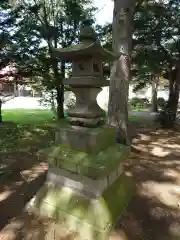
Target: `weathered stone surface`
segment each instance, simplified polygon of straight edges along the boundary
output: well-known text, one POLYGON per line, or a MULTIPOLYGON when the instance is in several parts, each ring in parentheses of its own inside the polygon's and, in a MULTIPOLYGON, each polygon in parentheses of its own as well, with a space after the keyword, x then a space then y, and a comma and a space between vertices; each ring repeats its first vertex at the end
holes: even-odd
POLYGON ((67 113, 69 117, 78 117, 92 119, 92 118, 103 117, 105 116, 105 112, 99 107, 96 100, 97 96, 102 89, 97 87, 92 88, 94 87, 88 88, 87 87, 81 88, 73 87, 72 91, 76 96, 76 104, 75 108, 70 109, 67 113))
POLYGON ((57 57, 59 57, 62 59, 72 61, 72 73, 70 78, 64 81, 64 84, 69 85, 76 96, 76 102, 75 107, 67 112, 69 123, 74 126, 89 127, 96 127, 102 124, 102 120, 98 118, 103 118, 105 114, 103 110, 99 106, 96 101, 98 93, 102 90, 101 86, 109 85, 109 81, 106 81, 103 75, 103 58, 115 59, 119 57, 114 55, 114 54, 103 49, 98 39, 96 39, 94 35, 95 33, 93 28, 89 25, 83 24, 80 32, 80 43, 69 47, 65 49, 59 49, 53 50, 53 54, 57 57), (89 31, 88 36, 81 35, 81 34, 85 29, 89 31))
POLYGON ((46 217, 50 217, 56 220, 56 221, 63 222, 69 230, 75 231, 79 233, 82 238, 88 240, 101 239, 105 240, 115 223, 126 207, 130 200, 134 192, 134 187, 131 179, 124 175, 122 175, 105 191, 101 197, 94 199, 87 199, 83 197, 78 195, 74 192, 67 188, 57 188, 53 186, 49 186, 45 185, 36 196, 35 206, 34 211, 42 216, 46 217))
POLYGON ((104 178, 95 180, 82 175, 76 174, 69 171, 57 168, 53 169, 49 169, 46 182, 48 185, 52 185, 60 188, 63 186, 71 188, 73 192, 74 191, 88 198, 97 197, 101 195, 108 186, 109 186, 122 174, 123 170, 123 163, 121 162, 119 167, 106 176, 104 178), (121 167, 121 173, 119 170, 121 167))
POLYGON ((76 61, 84 59, 84 60, 88 58, 99 59, 102 61, 106 60, 106 61, 118 59, 119 56, 114 54, 113 52, 110 52, 105 49, 101 46, 99 40, 98 42, 97 36, 93 28, 89 25, 83 24, 80 30, 80 35, 79 37, 80 43, 66 48, 58 49, 52 49, 53 55, 54 56, 64 60, 72 61, 76 60, 76 61))
POLYGON ((69 127, 63 128, 56 132, 56 134, 55 139, 57 144, 62 144, 69 145, 69 147, 81 150, 82 151, 86 151, 96 153, 109 147, 116 144, 116 129, 107 125, 104 126, 96 128, 90 128, 75 127, 77 128, 69 127))
POLYGON ((77 192, 77 194, 85 196, 89 198, 93 197, 100 196, 107 186, 108 182, 107 182, 106 178, 101 180, 94 180, 81 175, 75 174, 69 171, 56 169, 49 170, 46 183, 49 185, 53 185, 60 188, 63 186, 68 187, 72 189, 72 191, 77 192))
POLYGON ((60 168, 68 170, 81 175, 87 176, 94 179, 101 179, 106 176, 113 171, 117 169, 122 161, 127 158, 130 152, 129 148, 122 145, 117 144, 106 149, 98 153, 90 153, 73 149, 72 149, 67 145, 60 145, 56 147, 51 148, 44 151, 40 151, 39 154, 46 156, 48 162, 51 167, 56 168, 60 168))
POLYGON ((76 96, 76 103, 75 107, 67 111, 67 114, 70 120, 70 124, 72 125, 92 127, 92 126, 96 127, 99 123, 99 119, 97 122, 98 117, 103 119, 105 115, 105 113, 99 106, 96 99, 98 94, 102 89, 101 88, 96 86, 94 87, 91 86, 90 88, 86 87, 81 87, 73 86, 72 90, 76 96), (76 120, 72 121, 74 117, 75 119, 76 120))
POLYGON ((106 80, 101 76, 102 77, 86 76, 86 81, 83 81, 82 83, 82 77, 79 77, 67 79, 64 80, 64 84, 68 84, 72 86, 81 86, 83 85, 85 87, 100 87, 109 86, 110 82, 111 81, 106 80))
POLYGON ((98 127, 104 124, 105 122, 105 121, 103 117, 89 118, 73 117, 67 117, 67 119, 71 125, 76 126, 80 126, 84 128, 84 127, 87 128, 96 128, 98 125, 98 127))
POLYGON ((96 155, 92 154, 85 157, 83 162, 79 165, 78 166, 78 172, 83 175, 96 179, 101 178, 108 175, 119 167, 120 163, 124 161, 128 156, 130 152, 130 150, 128 147, 117 145, 110 147, 96 155))

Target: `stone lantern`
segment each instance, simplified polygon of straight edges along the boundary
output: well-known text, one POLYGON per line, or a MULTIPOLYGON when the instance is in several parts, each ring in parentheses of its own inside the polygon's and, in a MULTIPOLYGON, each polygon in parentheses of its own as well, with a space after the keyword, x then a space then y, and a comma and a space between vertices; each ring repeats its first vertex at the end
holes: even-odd
POLYGON ((96 127, 102 124, 105 114, 103 110, 99 107, 96 101, 97 95, 101 91, 101 87, 109 85, 109 81, 106 81, 103 76, 103 62, 112 61, 117 57, 113 53, 109 52, 101 47, 100 43, 96 36, 96 34, 93 29, 89 25, 84 23, 80 31, 80 37, 79 35, 80 44, 78 44, 68 48, 56 50, 54 50, 54 56, 58 57, 58 58, 72 62, 72 75, 69 79, 64 81, 64 84, 69 85, 74 93, 76 97, 76 104, 75 108, 67 112, 70 124, 74 126, 91 127, 96 127))
POLYGON ((81 238, 87 240, 108 239, 109 232, 123 210, 129 201, 132 195, 133 186, 130 180, 124 175, 123 170, 124 161, 130 152, 128 147, 122 145, 116 144, 116 129, 106 124, 104 120, 105 114, 103 110, 97 105, 96 98, 102 87, 108 85, 108 81, 104 80, 102 66, 103 62, 111 61, 117 58, 114 54, 103 49, 100 44, 92 27, 88 24, 84 23, 81 29, 79 38, 80 43, 65 49, 54 49, 53 53, 55 57, 72 62, 72 75, 69 79, 64 80, 64 84, 69 84, 76 96, 76 107, 68 111, 68 120, 67 125, 59 128, 56 133, 56 146, 39 152, 39 156, 47 159, 49 166, 46 182, 35 198, 34 209, 41 215, 54 218, 58 221, 63 223, 69 230, 78 232, 81 238))

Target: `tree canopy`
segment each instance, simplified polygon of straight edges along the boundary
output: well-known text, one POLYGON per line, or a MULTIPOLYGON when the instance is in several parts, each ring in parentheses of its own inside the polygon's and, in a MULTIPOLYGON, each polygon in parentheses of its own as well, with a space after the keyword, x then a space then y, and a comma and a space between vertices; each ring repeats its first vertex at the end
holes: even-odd
POLYGON ((81 22, 85 19, 91 17, 96 8, 93 7, 90 0, 82 0, 74 1, 62 0, 64 1, 54 0, 49 1, 41 0, 32 1, 24 0, 19 0, 12 4, 6 2, 1 5, 1 9, 0 24, 2 33, 7 36, 8 42, 4 48, 0 50, 1 65, 1 69, 11 63, 18 71, 12 73, 17 79, 22 78, 30 78, 32 83, 36 85, 41 85, 43 89, 51 91, 54 90, 55 92, 58 109, 58 114, 59 118, 63 117, 63 103, 64 87, 62 81, 65 77, 65 62, 58 62, 52 55, 52 47, 60 47, 61 48, 69 46, 78 41, 78 34, 81 22))

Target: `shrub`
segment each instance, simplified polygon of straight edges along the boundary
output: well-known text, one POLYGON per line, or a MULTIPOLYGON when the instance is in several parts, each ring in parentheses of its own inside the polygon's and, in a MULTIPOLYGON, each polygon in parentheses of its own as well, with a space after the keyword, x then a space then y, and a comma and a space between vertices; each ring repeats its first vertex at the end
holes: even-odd
POLYGON ((70 98, 72 99, 69 99, 68 103, 66 105, 67 109, 71 109, 75 107, 76 101, 74 98, 70 98))
POLYGON ((175 122, 174 115, 170 108, 166 107, 168 106, 166 104, 163 109, 159 111, 158 119, 157 119, 160 123, 162 127, 167 128, 172 128, 175 122))
POLYGON ((164 108, 166 104, 166 100, 164 98, 160 97, 157 99, 157 103, 158 107, 160 107, 162 110, 164 108))
POLYGON ((148 99, 146 98, 141 98, 136 97, 132 98, 129 102, 129 105, 133 108, 139 108, 137 109, 146 108, 150 105, 148 104, 150 104, 148 99))

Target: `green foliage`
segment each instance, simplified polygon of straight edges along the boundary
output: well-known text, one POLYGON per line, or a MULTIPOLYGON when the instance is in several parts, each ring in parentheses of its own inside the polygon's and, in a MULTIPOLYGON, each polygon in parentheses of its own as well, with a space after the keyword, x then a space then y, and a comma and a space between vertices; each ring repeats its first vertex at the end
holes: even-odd
POLYGON ((167 128, 172 128, 174 125, 174 114, 170 108, 165 105, 163 109, 160 111, 158 116, 158 120, 160 123, 162 127, 167 128))
POLYGON ((150 103, 149 104, 149 100, 146 98, 141 98, 135 97, 130 100, 129 101, 130 108, 134 109, 138 110, 136 109, 141 109, 148 108, 150 103))
POLYGON ((133 68, 135 76, 134 80, 140 88, 149 83, 151 80, 150 76, 156 74, 162 75, 171 66, 171 70, 177 67, 178 58, 180 47, 180 33, 178 29, 178 24, 180 24, 180 8, 178 0, 169 0, 167 1, 145 1, 140 5, 136 6, 136 12, 134 18, 135 19, 134 24, 133 61, 134 63, 133 68))
POLYGON ((16 151, 25 152, 32 151, 38 149, 47 145, 52 143, 54 135, 54 130, 53 130, 55 126, 52 112, 47 110, 35 110, 9 110, 3 111, 3 116, 4 120, 8 120, 8 122, 0 125, 0 152, 18 152, 16 151))
POLYGON ((63 1, 55 0, 48 1, 40 0, 35 1, 35 5, 32 1, 24 0, 20 0, 11 5, 6 2, 0 5, 1 14, 0 15, 0 30, 2 33, 0 40, 0 44, 3 44, 5 35, 8 40, 8 44, 0 50, 0 69, 9 64, 13 65, 18 70, 12 75, 17 79, 21 78, 30 81, 33 87, 43 90, 44 92, 51 91, 55 92, 53 101, 57 101, 58 116, 63 118, 63 104, 64 86, 62 81, 65 77, 67 72, 65 69, 69 67, 69 64, 64 62, 60 62, 52 56, 52 48, 63 48, 78 42, 78 35, 81 23, 86 19, 92 17, 95 9, 91 4, 91 0, 80 0, 76 1, 62 0, 63 1))
POLYGON ((160 96, 157 100, 157 104, 159 108, 160 107, 162 109, 165 107, 166 103, 167 103, 165 99, 161 97, 160 96))
POLYGON ((68 107, 66 108, 71 109, 75 107, 76 100, 73 98, 72 98, 68 101, 67 106, 68 107))
POLYGON ((13 110, 2 110, 3 119, 6 121, 14 122, 16 124, 34 124, 39 125, 53 122, 54 115, 53 114, 50 110, 38 109, 28 109, 30 110, 22 109, 17 109, 13 110))
POLYGON ((5 3, 0 5, 0 12, 1 10, 0 19, 0 30, 2 34, 6 36, 6 45, 0 49, 0 69, 10 64, 18 68, 18 72, 16 73, 18 77, 22 75, 23 77, 23 70, 26 70, 27 66, 31 63, 32 56, 36 57, 38 52, 37 50, 40 45, 40 39, 31 36, 36 32, 36 22, 35 17, 31 16, 31 19, 29 16, 31 11, 27 7, 20 5, 13 7, 6 1, 5 3))

